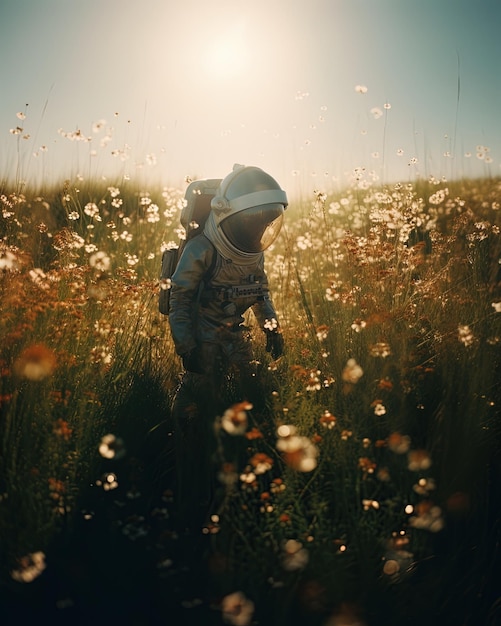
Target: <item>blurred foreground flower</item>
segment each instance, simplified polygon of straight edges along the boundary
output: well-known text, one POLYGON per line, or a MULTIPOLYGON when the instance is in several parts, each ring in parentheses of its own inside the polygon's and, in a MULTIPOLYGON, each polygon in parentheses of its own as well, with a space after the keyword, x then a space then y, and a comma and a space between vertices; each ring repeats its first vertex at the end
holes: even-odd
POLYGON ((119 486, 116 474, 109 472, 111 473, 106 473, 99 479, 95 481, 96 486, 100 487, 105 491, 111 491, 115 489, 119 486))
POLYGON ((2 246, 0 249, 0 270, 8 271, 12 271, 16 270, 19 266, 18 257, 14 254, 8 249, 2 246))
POLYGON ((356 384, 360 379, 363 375, 363 369, 358 364, 354 358, 350 358, 347 362, 345 368, 343 369, 342 376, 343 381, 350 384, 356 384))
POLYGON ((379 342, 369 346, 369 351, 371 356, 385 358, 391 355, 391 349, 390 345, 386 342, 379 342))
POLYGON ((389 435, 388 440, 388 446, 391 451, 397 454, 405 454, 409 451, 411 443, 410 437, 402 434, 398 432, 394 432, 389 435))
POLYGON ((14 363, 14 372, 19 377, 34 381, 39 381, 44 379, 51 375, 55 370, 57 361, 55 353, 43 344, 33 344, 23 350, 14 363))
POLYGON ((99 451, 100 455, 104 458, 117 460, 125 456, 126 451, 122 439, 118 438, 113 434, 108 434, 102 437, 99 447, 99 451))
POLYGON ((235 485, 238 481, 239 477, 235 469, 235 466, 231 463, 227 462, 223 464, 223 465, 218 475, 218 480, 223 484, 229 487, 235 485))
POLYGON ((464 345, 468 347, 474 343, 475 339, 473 333, 468 325, 458 325, 458 338, 460 342, 464 345))
POLYGON ((254 603, 246 597, 244 593, 238 591, 224 597, 221 604, 223 621, 234 626, 248 626, 251 622, 254 611, 254 603))
POLYGON ((19 582, 27 583, 31 582, 39 576, 46 568, 45 555, 42 551, 37 552, 28 554, 28 555, 19 559, 19 565, 18 569, 11 571, 11 577, 15 580, 19 582))
POLYGON ((366 626, 367 622, 363 620, 360 614, 360 610, 354 605, 342 602, 338 609, 336 609, 330 618, 325 622, 325 626, 366 626))
POLYGON ((284 543, 284 551, 282 561, 284 569, 288 571, 294 571, 303 569, 309 561, 309 552, 303 547, 302 543, 292 539, 289 540, 284 543))
POLYGON ((283 425, 278 428, 277 433, 279 437, 276 446, 281 453, 285 463, 294 469, 303 472, 309 472, 317 467, 318 448, 306 437, 297 435, 295 426, 290 425, 283 425))
POLYGON ((221 419, 221 426, 226 432, 232 435, 243 435, 247 429, 248 423, 248 419, 246 411, 252 409, 253 405, 248 402, 240 402, 233 405, 226 410, 221 419))
POLYGON ((111 263, 109 256, 103 251, 98 251, 91 255, 89 259, 89 263, 91 267, 101 272, 106 272, 110 269, 111 263))
POLYGON ((432 464, 432 460, 427 451, 422 449, 413 450, 408 453, 408 469, 411 471, 416 471, 425 470, 430 468, 432 464))
POLYGON ((417 505, 414 512, 415 514, 409 520, 410 526, 419 529, 427 530, 431 532, 438 532, 442 530, 444 526, 444 520, 442 514, 442 509, 438 506, 429 501, 423 501, 417 505))
POLYGON ((382 571, 392 582, 397 582, 411 570, 413 562, 413 554, 406 550, 402 549, 390 549, 385 556, 382 571))

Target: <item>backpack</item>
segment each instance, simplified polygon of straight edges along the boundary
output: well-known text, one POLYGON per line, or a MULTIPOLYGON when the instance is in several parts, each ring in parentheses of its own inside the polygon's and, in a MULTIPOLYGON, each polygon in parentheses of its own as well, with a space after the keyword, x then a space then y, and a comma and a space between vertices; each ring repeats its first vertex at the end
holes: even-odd
POLYGON ((180 221, 186 232, 186 237, 180 241, 178 246, 164 250, 162 256, 160 279, 159 310, 163 315, 168 315, 170 308, 170 282, 187 241, 203 233, 205 223, 211 210, 211 200, 216 194, 222 179, 206 179, 191 182, 185 191, 185 205, 181 212, 180 221))

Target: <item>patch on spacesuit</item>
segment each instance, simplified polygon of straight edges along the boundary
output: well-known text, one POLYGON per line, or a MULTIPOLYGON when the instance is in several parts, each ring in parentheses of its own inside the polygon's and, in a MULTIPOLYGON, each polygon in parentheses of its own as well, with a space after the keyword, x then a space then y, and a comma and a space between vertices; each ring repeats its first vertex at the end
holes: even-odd
POLYGON ((253 296, 263 296, 263 287, 259 284, 254 285, 243 285, 235 286, 231 288, 231 296, 235 298, 253 296))

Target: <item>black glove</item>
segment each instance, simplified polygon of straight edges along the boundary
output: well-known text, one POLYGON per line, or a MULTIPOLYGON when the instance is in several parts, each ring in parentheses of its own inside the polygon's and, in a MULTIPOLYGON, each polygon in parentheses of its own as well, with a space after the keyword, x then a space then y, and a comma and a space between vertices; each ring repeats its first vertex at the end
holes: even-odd
POLYGON ((277 330, 266 330, 266 352, 269 352, 274 360, 278 359, 283 354, 284 346, 284 342, 282 334, 277 330))
POLYGON ((198 349, 194 348, 188 352, 184 353, 181 357, 183 365, 186 371, 200 374, 204 373, 198 349))

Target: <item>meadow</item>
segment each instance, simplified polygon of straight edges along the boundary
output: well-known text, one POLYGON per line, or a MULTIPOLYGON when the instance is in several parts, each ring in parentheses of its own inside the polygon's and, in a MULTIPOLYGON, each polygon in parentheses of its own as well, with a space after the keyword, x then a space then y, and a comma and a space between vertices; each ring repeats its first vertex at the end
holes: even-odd
POLYGON ((92 624, 377 625, 492 625, 501 623, 500 565, 501 461, 500 451, 501 281, 501 180, 492 177, 451 181, 432 178, 411 183, 377 184, 360 173, 343 191, 314 193, 290 205, 279 241, 266 253, 268 277, 285 338, 286 354, 276 363, 265 353, 262 333, 249 318, 267 408, 259 415, 228 390, 228 412, 213 422, 218 445, 214 466, 223 496, 199 535, 183 536, 172 520, 178 496, 173 477, 173 441, 169 407, 182 367, 171 342, 167 319, 157 311, 161 251, 179 240, 184 189, 138 186, 132 181, 69 180, 42 190, 1 188, 0 317, 0 579, 2 624, 23 624, 44 616, 63 624, 92 624))

